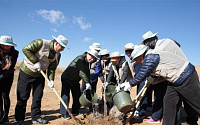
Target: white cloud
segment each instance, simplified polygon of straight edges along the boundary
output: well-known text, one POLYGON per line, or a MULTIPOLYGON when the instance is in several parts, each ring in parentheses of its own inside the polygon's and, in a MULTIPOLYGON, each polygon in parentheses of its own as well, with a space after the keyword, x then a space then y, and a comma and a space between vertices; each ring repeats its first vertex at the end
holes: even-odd
POLYGON ((85 37, 84 40, 85 42, 93 40, 93 38, 87 37, 85 37))
POLYGON ((58 32, 58 30, 54 28, 49 29, 53 31, 55 32, 58 32))
POLYGON ((61 11, 51 10, 47 11, 49 10, 38 10, 37 9, 36 14, 42 17, 43 19, 48 21, 53 24, 61 24, 67 21, 66 20, 66 19, 64 15, 61 11))
POLYGON ((80 16, 82 17, 73 17, 73 22, 76 23, 77 22, 82 30, 85 30, 92 27, 90 23, 85 23, 84 21, 84 17, 80 16))

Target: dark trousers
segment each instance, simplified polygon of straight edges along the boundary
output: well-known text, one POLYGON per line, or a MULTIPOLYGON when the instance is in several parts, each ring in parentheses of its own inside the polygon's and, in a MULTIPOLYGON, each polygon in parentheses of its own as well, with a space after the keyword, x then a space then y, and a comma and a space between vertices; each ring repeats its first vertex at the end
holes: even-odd
MULTIPOLYGON (((150 84, 146 91, 145 96, 144 94, 143 98, 140 103, 137 109, 138 112, 139 110, 139 115, 142 116, 146 114, 147 110, 148 107, 152 107, 152 88, 150 84)), ((141 83, 137 85, 137 95, 139 93, 144 86, 145 85, 145 81, 141 82, 141 83)))
POLYGON ((152 116, 151 114, 152 119, 156 121, 162 119, 163 115, 163 99, 166 92, 167 86, 168 81, 165 81, 154 85, 152 85, 152 89, 154 92, 154 102, 152 108, 152 116))
MULTIPOLYGON (((197 124, 198 120, 198 116, 197 112, 193 109, 191 107, 185 100, 186 99, 183 99, 184 110, 186 114, 186 119, 185 119, 188 124, 191 125, 198 125, 198 122, 197 124)), ((180 109, 183 109, 181 106, 178 111, 177 116, 176 123, 174 124, 179 125, 181 125, 183 121, 181 121, 181 112, 182 110, 180 109)))
MULTIPOLYGON (((69 106, 70 96, 70 91, 71 89, 73 99, 72 110, 72 114, 78 114, 79 112, 80 106, 79 99, 81 95, 80 86, 80 84, 78 84, 75 86, 71 86, 69 82, 64 80, 64 79, 61 78, 62 84, 61 92, 61 96, 63 100, 66 104, 68 106, 69 106)), ((64 114, 64 115, 68 114, 65 108, 62 104, 61 102, 60 104, 60 114, 64 114)))
POLYGON ((176 114, 180 106, 183 99, 187 102, 188 105, 198 113, 199 116, 200 112, 200 88, 198 76, 196 71, 194 71, 189 78, 186 79, 182 84, 183 85, 177 86, 169 85, 167 86, 167 90, 164 99, 164 113, 163 111, 164 116, 163 121, 163 125, 172 125, 176 124, 176 114))
POLYGON ((0 110, 1 114, 0 114, 1 116, 5 115, 3 116, 8 116, 10 107, 10 99, 9 95, 13 81, 14 75, 14 73, 11 74, 7 77, 3 79, 2 80, 0 83, 0 110))
POLYGON ((42 77, 33 77, 27 74, 20 70, 19 77, 18 76, 17 91, 17 102, 15 110, 15 117, 17 121, 20 121, 25 119, 25 115, 26 109, 27 100, 29 99, 31 90, 32 88, 32 97, 31 114, 32 120, 37 120, 41 115, 41 100, 43 96, 43 91, 45 83, 45 79, 42 77))

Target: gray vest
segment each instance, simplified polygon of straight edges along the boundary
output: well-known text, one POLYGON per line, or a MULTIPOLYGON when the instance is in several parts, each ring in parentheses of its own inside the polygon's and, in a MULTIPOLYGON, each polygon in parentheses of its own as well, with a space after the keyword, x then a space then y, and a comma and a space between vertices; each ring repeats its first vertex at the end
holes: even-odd
MULTIPOLYGON (((47 40, 43 39, 43 44, 39 51, 34 55, 38 58, 41 65, 41 70, 43 70, 43 71, 47 69, 48 68, 50 63, 55 62, 53 61, 58 60, 59 53, 56 53, 54 58, 52 59, 48 59, 49 54, 50 50, 50 44, 51 40, 47 40)), ((33 63, 26 57, 25 56, 24 63, 31 71, 36 72, 37 72, 37 69, 35 68, 33 63)))
POLYGON ((153 53, 154 54, 159 54, 160 58, 160 61, 158 65, 151 75, 158 76, 160 76, 173 83, 174 82, 178 79, 181 73, 182 73, 189 63, 188 59, 186 57, 181 49, 176 44, 173 40, 169 39, 162 39, 157 41, 156 46, 154 50, 148 50, 147 54, 153 53))

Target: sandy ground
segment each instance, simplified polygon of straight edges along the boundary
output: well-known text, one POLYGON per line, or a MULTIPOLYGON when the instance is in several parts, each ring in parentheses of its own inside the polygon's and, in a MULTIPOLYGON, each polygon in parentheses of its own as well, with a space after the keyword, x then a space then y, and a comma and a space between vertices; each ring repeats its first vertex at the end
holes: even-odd
MULTIPOLYGON (((49 121, 49 124, 54 125, 73 125, 78 124, 73 120, 64 120, 61 118, 60 117, 59 110, 60 104, 59 100, 55 94, 47 85, 44 90, 44 93, 42 101, 42 108, 41 106, 42 112, 42 116, 49 121)), ((14 116, 15 109, 16 103, 16 88, 17 80, 19 72, 18 67, 19 64, 17 64, 16 68, 14 81, 12 86, 10 94, 11 104, 9 116, 9 120, 10 122, 5 124, 11 125, 16 124, 16 122, 14 116)), ((103 118, 97 117, 99 118, 94 118, 92 114, 84 116, 80 116, 76 117, 83 123, 88 124, 94 124, 98 125, 102 124, 107 125, 118 124, 118 122, 114 122, 112 119, 108 118, 103 118)), ((64 68, 59 68, 56 70, 55 87, 55 88, 60 95, 61 86, 61 83, 60 78, 61 74, 64 70, 64 68)), ((31 118, 30 111, 31 107, 32 97, 30 97, 27 104, 26 116, 25 123, 27 125, 31 124, 31 118)), ((132 121, 131 123, 127 123, 129 124, 150 125, 150 124, 144 121, 132 121)), ((100 98, 101 94, 101 87, 102 83, 99 82, 98 85, 97 90, 97 94, 100 98)), ((136 87, 134 87, 131 91, 131 97, 134 98, 136 94, 136 87)), ((200 66, 196 67, 197 70, 199 75, 200 75, 200 66)), ((197 122, 200 123, 200 120, 197 122)), ((71 108, 71 104, 70 107, 68 108, 71 108)), ((83 112, 85 111, 84 109, 83 112)))

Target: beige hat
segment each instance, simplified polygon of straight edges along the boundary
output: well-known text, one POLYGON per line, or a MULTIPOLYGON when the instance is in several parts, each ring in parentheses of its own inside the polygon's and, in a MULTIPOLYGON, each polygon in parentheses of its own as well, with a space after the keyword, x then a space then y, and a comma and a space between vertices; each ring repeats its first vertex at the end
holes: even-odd
POLYGON ((15 41, 14 43, 12 37, 10 36, 1 36, 0 39, 0 44, 11 46, 16 46, 16 45, 15 41))
POLYGON ((118 58, 122 56, 124 56, 124 55, 119 53, 118 51, 111 53, 111 57, 110 55, 111 61, 116 61, 117 59, 118 58))
POLYGON ((105 55, 110 54, 110 51, 106 49, 104 49, 100 51, 98 55, 105 55))
POLYGON ((143 36, 142 35, 143 40, 141 44, 145 44, 143 42, 147 39, 151 38, 159 34, 158 33, 158 32, 153 34, 151 31, 146 32, 143 36))
POLYGON ((124 46, 125 47, 121 49, 124 50, 128 50, 132 49, 133 50, 135 46, 133 43, 128 43, 124 46))
POLYGON ((121 53, 117 51, 112 53, 111 54, 110 58, 116 57, 120 57, 125 55, 123 54, 119 54, 121 53))
POLYGON ((90 49, 101 50, 100 43, 94 43, 90 46, 89 47, 90 49))
POLYGON ((53 38, 62 46, 66 48, 69 48, 67 47, 68 41, 64 36, 60 35, 57 37, 57 38, 52 35, 53 38))
POLYGON ((91 51, 86 50, 86 52, 92 55, 96 58, 98 58, 98 52, 96 50, 92 49, 89 50, 91 51))
POLYGON ((137 46, 136 46, 131 55, 132 57, 131 63, 132 62, 136 61, 134 59, 141 55, 147 50, 147 46, 145 45, 139 45, 137 46))

